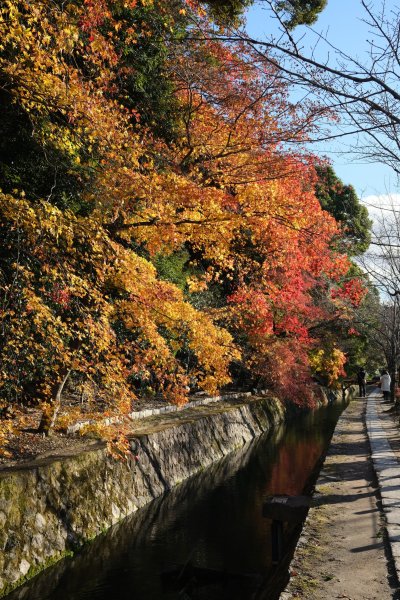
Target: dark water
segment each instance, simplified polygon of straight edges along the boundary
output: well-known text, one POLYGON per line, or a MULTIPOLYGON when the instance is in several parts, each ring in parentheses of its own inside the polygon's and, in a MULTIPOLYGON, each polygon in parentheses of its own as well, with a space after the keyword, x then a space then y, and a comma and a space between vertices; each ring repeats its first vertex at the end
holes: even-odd
MULTIPOLYGON (((8 596, 7 600, 184 600, 249 600, 256 597, 274 599, 284 585, 284 580, 271 562, 270 520, 262 516, 262 501, 270 494, 300 494, 311 485, 320 458, 328 444, 338 417, 345 405, 336 405, 295 420, 270 436, 264 436, 192 478, 113 528, 72 558, 63 560, 8 596), (210 581, 210 572, 196 574, 196 578, 183 579, 176 587, 162 575, 176 564, 181 570, 186 563, 187 574, 192 566, 218 570, 219 581, 210 581), (259 597, 255 592, 262 581, 269 591, 259 597)), ((286 531, 287 540, 292 539, 290 531, 286 531)))

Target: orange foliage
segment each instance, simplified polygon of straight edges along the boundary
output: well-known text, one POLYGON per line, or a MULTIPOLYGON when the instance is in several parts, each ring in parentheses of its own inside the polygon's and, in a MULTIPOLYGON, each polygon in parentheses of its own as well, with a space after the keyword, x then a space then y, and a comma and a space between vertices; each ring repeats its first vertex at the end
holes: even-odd
MULTIPOLYGON (((127 411, 135 397, 135 379, 140 378, 169 400, 179 404, 186 402, 189 379, 194 377, 200 387, 212 393, 230 381, 229 364, 242 359, 283 396, 298 397, 298 388, 308 389, 310 370, 307 351, 319 343, 311 328, 343 310, 363 294, 358 283, 341 285, 350 265, 346 256, 338 255, 330 244, 339 231, 333 218, 323 212, 312 190, 315 179, 311 158, 299 146, 295 154, 286 150, 286 141, 305 142, 318 110, 306 106, 302 113, 289 102, 286 88, 273 70, 239 45, 229 47, 204 39, 171 47, 166 76, 173 80, 180 112, 178 136, 168 144, 140 124, 140 115, 125 106, 119 85, 127 68, 122 61, 121 39, 127 49, 148 33, 144 24, 131 20, 135 8, 146 4, 144 0, 58 3, 8 0, 0 10, 0 67, 5 88, 32 123, 39 144, 59 149, 75 166, 87 211, 84 215, 55 207, 50 200, 26 197, 24 189, 0 196, 0 228, 9 247, 8 273, 2 284, 1 322, 5 333, 1 348, 0 386, 10 398, 41 400, 52 405, 56 388, 69 369, 101 385, 103 398, 118 412, 127 411), (224 284, 230 293, 228 305, 219 310, 195 309, 188 294, 159 278, 151 260, 157 253, 169 254, 185 246, 208 265, 207 277, 190 285, 224 284), (185 350, 196 357, 191 372, 183 365, 180 356, 185 350)), ((168 3, 159 2, 157 7, 168 13, 168 3)), ((202 14, 200 34, 208 25, 202 14)), ((179 15, 192 9, 184 2, 179 15)))

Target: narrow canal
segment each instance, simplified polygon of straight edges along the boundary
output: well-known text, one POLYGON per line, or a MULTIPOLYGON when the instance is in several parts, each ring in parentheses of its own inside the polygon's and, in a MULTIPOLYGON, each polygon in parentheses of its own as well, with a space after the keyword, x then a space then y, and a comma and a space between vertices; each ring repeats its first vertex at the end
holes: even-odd
MULTIPOLYGON (((7 600, 245 600, 256 598, 275 600, 285 584, 286 565, 273 566, 271 558, 271 521, 262 515, 262 505, 267 495, 282 494, 295 495, 310 491, 324 453, 344 404, 338 404, 297 419, 268 436, 264 436, 192 478, 131 516, 86 547, 82 552, 55 565, 8 596, 7 600), (170 574, 175 567, 181 576, 178 584, 170 574), (264 592, 258 596, 260 584, 264 592)), ((293 537, 299 534, 298 530, 285 532, 293 546, 293 537)))

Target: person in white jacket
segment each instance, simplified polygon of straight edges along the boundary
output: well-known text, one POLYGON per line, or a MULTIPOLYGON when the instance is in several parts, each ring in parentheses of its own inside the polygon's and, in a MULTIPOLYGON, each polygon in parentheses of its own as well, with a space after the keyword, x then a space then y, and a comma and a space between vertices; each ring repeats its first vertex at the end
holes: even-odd
POLYGON ((380 379, 380 386, 383 393, 384 400, 390 400, 391 380, 391 378, 387 370, 383 370, 380 379))

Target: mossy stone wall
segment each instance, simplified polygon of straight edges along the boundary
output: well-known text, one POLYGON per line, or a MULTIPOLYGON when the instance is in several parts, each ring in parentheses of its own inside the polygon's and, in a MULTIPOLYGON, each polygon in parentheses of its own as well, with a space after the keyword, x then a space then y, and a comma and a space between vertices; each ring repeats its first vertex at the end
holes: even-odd
POLYGON ((285 418, 285 411, 276 399, 261 397, 221 405, 208 410, 184 412, 171 423, 167 422, 142 428, 142 432, 131 439, 131 455, 126 462, 113 460, 102 444, 78 455, 47 458, 16 468, 1 469, 0 475, 0 596, 47 566, 69 553, 175 485, 217 461, 262 433, 271 429, 285 418))

